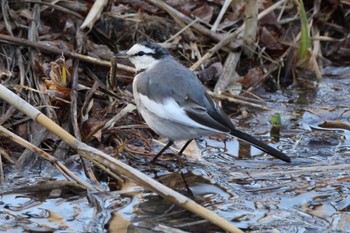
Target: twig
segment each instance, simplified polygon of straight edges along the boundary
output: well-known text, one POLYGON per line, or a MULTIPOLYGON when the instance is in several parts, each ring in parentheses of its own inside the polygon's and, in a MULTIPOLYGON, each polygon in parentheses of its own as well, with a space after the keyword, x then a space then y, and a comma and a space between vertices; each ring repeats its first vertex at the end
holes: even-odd
POLYGON ((194 20, 190 23, 188 24, 179 31, 174 35, 165 41, 164 43, 168 43, 174 39, 185 31, 194 24, 198 22, 198 20, 196 19, 194 20))
MULTIPOLYGON (((78 117, 77 102, 78 90, 77 92, 79 80, 77 79, 79 78, 78 71, 80 61, 76 59, 75 59, 73 63, 72 84, 71 90, 70 93, 71 103, 70 105, 71 121, 73 128, 74 134, 77 139, 81 141, 81 135, 80 128, 78 122, 78 117)), ((89 161, 82 157, 81 156, 81 160, 86 174, 89 179, 96 184, 100 184, 94 173, 92 168, 92 164, 88 162, 89 161)), ((83 36, 81 33, 80 29, 77 29, 76 35, 77 41, 77 51, 80 52, 83 50, 83 42, 82 38, 83 36)))
POLYGON ((259 108, 261 109, 270 111, 274 109, 272 109, 258 104, 256 104, 241 100, 231 97, 221 94, 216 93, 211 91, 207 91, 211 96, 217 99, 221 100, 225 100, 231 102, 249 106, 259 108))
POLYGON ((2 158, 1 147, 0 149, 0 184, 3 183, 4 179, 4 174, 3 167, 2 158))
POLYGON ((5 159, 12 164, 15 164, 15 162, 11 157, 10 155, 4 148, 0 147, 0 155, 5 159))
POLYGON ((218 26, 222 19, 226 11, 230 4, 231 4, 232 0, 225 0, 225 1, 216 20, 215 21, 211 29, 211 31, 215 32, 217 30, 218 26))
MULTIPOLYGON (((57 54, 62 54, 67 57, 70 57, 75 58, 88 63, 99 65, 103 66, 110 67, 111 65, 110 61, 107 61, 88 56, 73 52, 61 50, 61 49, 45 45, 44 44, 35 42, 29 41, 25 39, 15 37, 2 34, 0 34, 0 40, 3 40, 14 43, 14 44, 26 46, 39 49, 43 52, 45 52, 57 54)), ((135 72, 135 68, 128 66, 120 64, 118 64, 118 69, 121 69, 130 72, 135 72)))
POLYGON ((105 129, 110 128, 114 126, 115 122, 122 118, 123 116, 130 112, 134 111, 136 108, 137 107, 133 104, 130 103, 120 111, 117 115, 112 118, 104 125, 103 129, 105 129))
POLYGON ((78 74, 79 60, 74 60, 72 70, 73 68, 72 77, 72 83, 70 93, 70 112, 71 116, 70 118, 73 129, 74 135, 78 140, 81 140, 81 135, 80 128, 78 122, 77 99, 78 93, 77 89, 78 83, 79 82, 78 79, 79 75, 78 74))

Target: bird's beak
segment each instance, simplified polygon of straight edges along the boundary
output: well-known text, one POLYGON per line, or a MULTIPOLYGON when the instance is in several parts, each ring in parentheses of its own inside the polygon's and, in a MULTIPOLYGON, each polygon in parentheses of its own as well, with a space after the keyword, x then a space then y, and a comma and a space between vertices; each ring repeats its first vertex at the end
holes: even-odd
POLYGON ((129 55, 125 52, 120 52, 114 55, 118 58, 129 58, 129 55))

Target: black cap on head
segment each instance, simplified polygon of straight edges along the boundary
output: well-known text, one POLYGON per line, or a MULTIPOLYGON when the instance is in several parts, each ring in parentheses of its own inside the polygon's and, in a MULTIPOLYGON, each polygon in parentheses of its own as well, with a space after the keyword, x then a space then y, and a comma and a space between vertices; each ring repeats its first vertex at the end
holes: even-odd
POLYGON ((155 43, 154 43, 147 41, 143 41, 145 42, 141 42, 140 44, 155 51, 156 52, 148 55, 152 55, 155 59, 159 59, 164 57, 170 55, 170 54, 166 49, 155 43))

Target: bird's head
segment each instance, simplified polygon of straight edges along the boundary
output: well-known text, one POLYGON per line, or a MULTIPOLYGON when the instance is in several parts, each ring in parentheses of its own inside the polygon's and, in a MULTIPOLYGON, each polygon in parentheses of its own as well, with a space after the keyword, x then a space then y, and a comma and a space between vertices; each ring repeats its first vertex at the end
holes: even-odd
POLYGON ((126 52, 118 53, 116 56, 120 58, 128 58, 134 65, 138 71, 141 70, 147 69, 153 66, 157 63, 162 59, 166 57, 171 56, 170 55, 167 50, 160 46, 154 43, 148 42, 141 42, 143 43, 138 43, 134 45, 126 52))

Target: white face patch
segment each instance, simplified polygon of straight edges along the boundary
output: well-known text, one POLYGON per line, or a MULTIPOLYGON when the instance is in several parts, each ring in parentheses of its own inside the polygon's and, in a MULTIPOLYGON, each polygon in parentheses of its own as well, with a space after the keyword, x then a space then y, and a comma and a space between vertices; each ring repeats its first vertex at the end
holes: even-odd
POLYGON ((138 53, 138 52, 143 51, 145 53, 154 53, 154 50, 150 48, 143 46, 145 45, 138 44, 136 44, 132 46, 127 52, 128 55, 131 56, 138 53))
POLYGON ((127 52, 127 53, 130 57, 129 56, 129 60, 133 63, 137 70, 140 70, 147 69, 155 65, 158 61, 150 55, 147 54, 150 53, 154 53, 154 50, 150 48, 144 46, 140 44, 136 44, 130 48, 127 52), (136 55, 134 54, 139 54, 137 53, 142 52, 145 54, 141 56, 139 55, 134 56, 136 55))

